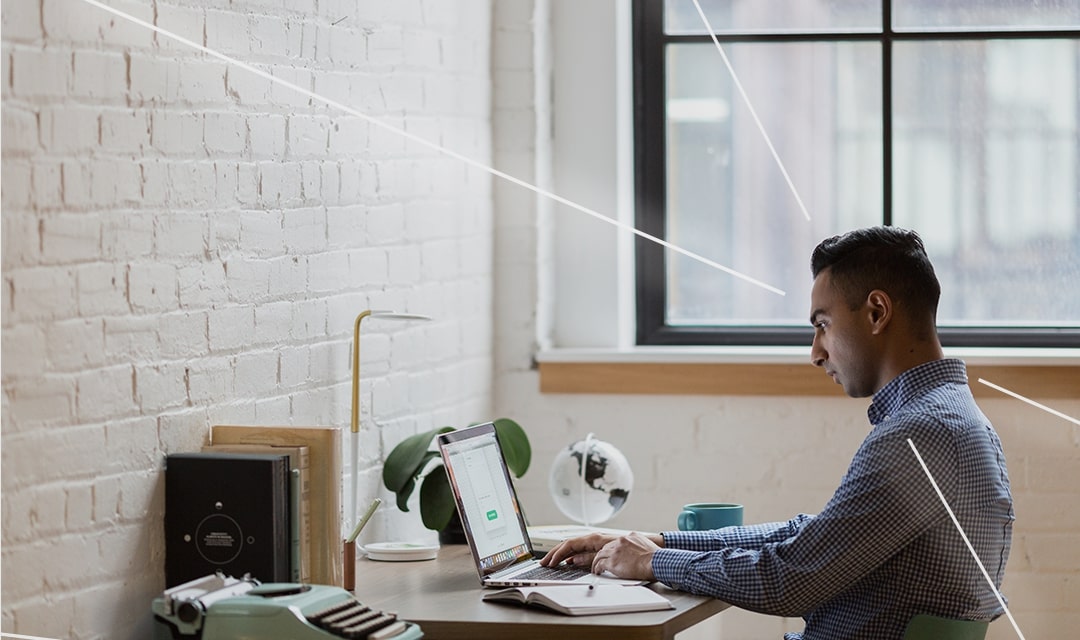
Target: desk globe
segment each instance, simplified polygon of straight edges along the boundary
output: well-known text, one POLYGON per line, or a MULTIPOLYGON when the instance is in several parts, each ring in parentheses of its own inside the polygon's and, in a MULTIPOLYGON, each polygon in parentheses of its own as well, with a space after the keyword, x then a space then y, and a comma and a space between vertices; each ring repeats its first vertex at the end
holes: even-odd
POLYGON ((626 458, 618 449, 609 443, 596 439, 590 433, 585 440, 575 442, 557 454, 553 462, 549 479, 549 489, 554 502, 562 513, 575 522, 587 525, 599 524, 612 518, 622 509, 628 499, 633 485, 633 474, 626 458))

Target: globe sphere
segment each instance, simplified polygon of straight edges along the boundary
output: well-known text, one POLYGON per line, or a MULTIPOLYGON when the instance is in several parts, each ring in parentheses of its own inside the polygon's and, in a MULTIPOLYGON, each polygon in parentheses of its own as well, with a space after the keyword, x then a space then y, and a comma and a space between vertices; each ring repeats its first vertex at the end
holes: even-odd
POLYGON ((565 516, 578 523, 589 525, 602 523, 612 518, 625 506, 633 486, 633 474, 626 458, 618 449, 609 443, 592 438, 591 434, 584 440, 575 442, 558 453, 553 462, 549 478, 549 489, 556 506, 565 516))

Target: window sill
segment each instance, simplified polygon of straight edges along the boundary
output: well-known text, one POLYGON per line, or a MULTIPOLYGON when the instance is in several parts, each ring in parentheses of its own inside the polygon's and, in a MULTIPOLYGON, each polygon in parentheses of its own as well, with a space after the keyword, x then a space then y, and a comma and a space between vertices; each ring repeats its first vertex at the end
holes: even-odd
MULTIPOLYGON (((541 393, 792 396, 844 397, 841 388, 809 364, 808 347, 699 347, 695 348, 639 347, 631 349, 553 349, 537 354, 541 393)), ((1080 393, 1080 349, 992 349, 946 348, 946 356, 962 358, 967 364, 973 392, 978 397, 1004 397, 1002 393, 976 381, 981 378, 1025 396, 1043 398, 1076 398, 1080 393)))

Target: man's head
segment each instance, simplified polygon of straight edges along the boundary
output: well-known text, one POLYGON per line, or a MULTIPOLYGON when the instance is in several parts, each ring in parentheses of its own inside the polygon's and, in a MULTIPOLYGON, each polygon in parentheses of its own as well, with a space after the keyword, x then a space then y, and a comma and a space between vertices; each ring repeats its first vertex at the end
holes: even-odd
POLYGON ((824 368, 853 398, 871 395, 892 378, 911 366, 940 355, 935 318, 940 292, 940 286, 921 240, 915 232, 893 227, 874 227, 854 231, 822 241, 813 252, 811 262, 814 284, 811 296, 811 323, 815 328, 812 362, 824 368))

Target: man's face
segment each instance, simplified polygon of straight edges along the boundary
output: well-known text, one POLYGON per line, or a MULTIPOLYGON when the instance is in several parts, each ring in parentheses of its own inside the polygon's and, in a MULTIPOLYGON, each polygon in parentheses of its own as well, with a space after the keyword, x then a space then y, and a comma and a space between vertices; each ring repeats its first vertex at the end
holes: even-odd
POLYGON ((865 303, 854 311, 833 285, 830 270, 826 269, 820 273, 814 282, 811 294, 811 312, 810 321, 814 328, 814 337, 811 350, 812 363, 823 368, 834 381, 842 386, 846 394, 852 397, 868 397, 877 390, 877 354, 873 344, 869 315, 865 303))

